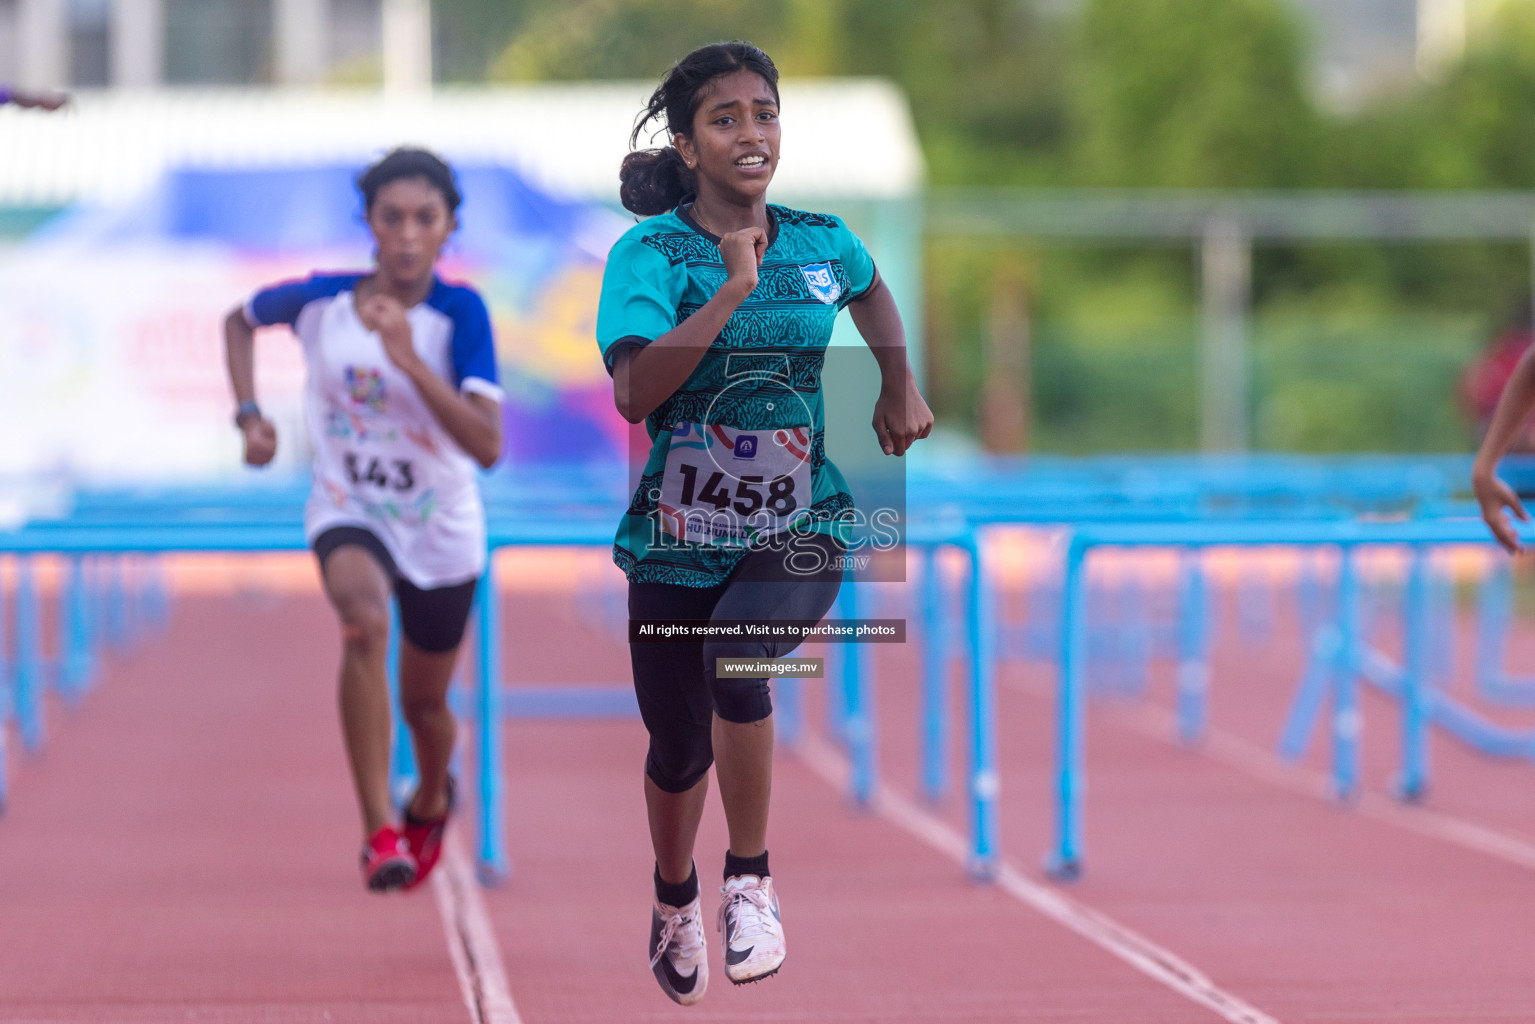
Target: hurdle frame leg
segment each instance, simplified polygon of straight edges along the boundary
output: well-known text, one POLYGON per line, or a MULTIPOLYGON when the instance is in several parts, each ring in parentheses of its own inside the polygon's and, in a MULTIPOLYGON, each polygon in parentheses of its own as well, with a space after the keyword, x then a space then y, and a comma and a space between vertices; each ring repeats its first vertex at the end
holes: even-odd
POLYGON ((1087 548, 1074 535, 1068 543, 1063 582, 1061 620, 1061 652, 1058 677, 1056 770, 1056 846, 1046 864, 1047 874, 1060 881, 1073 881, 1081 876, 1083 853, 1081 818, 1084 787, 1085 709, 1085 672, 1087 652, 1087 548))
POLYGON ((1180 553, 1181 584, 1180 591, 1179 657, 1176 679, 1178 738, 1184 745, 1193 745, 1203 738, 1207 727, 1210 667, 1208 641, 1209 597, 1201 550, 1186 549, 1180 553))
POLYGON ((16 558, 14 666, 14 702, 17 721, 24 749, 31 753, 41 751, 46 739, 43 668, 40 647, 40 630, 38 600, 34 574, 35 570, 33 555, 16 558))
MULTIPOLYGON (((877 782, 877 761, 874 714, 869 683, 870 656, 856 640, 844 644, 840 678, 845 712, 844 727, 851 763, 849 798, 857 808, 866 809, 872 806, 877 782)), ((861 605, 857 582, 850 578, 843 580, 840 596, 842 601, 842 617, 852 620, 859 617, 861 605)))
POLYGON ((391 736, 389 782, 390 797, 397 808, 403 808, 412 797, 419 780, 419 776, 411 734, 404 720, 401 706, 399 673, 400 669, 401 631, 396 603, 392 599, 389 603, 389 629, 386 653, 386 672, 391 718, 391 736))
POLYGON ((498 610, 499 596, 496 585, 495 553, 491 550, 476 601, 476 687, 475 691, 476 781, 478 800, 478 845, 475 870, 482 885, 492 886, 502 883, 510 876, 511 868, 506 846, 501 708, 499 688, 501 678, 498 610))
POLYGON ((933 543, 922 548, 920 557, 923 642, 923 655, 921 743, 922 757, 922 793, 929 802, 938 803, 948 791, 948 745, 949 721, 947 669, 948 665, 949 625, 939 546, 933 543))
POLYGON ((1334 794, 1340 800, 1352 800, 1359 794, 1359 747, 1362 730, 1362 717, 1358 702, 1359 630, 1359 586, 1356 548, 1352 544, 1343 547, 1338 579, 1338 657, 1332 678, 1333 706, 1332 721, 1334 794))
POLYGON ((970 728, 971 735, 969 792, 971 811, 971 853, 967 870, 972 880, 990 883, 997 877, 1000 865, 997 819, 997 804, 1000 786, 997 765, 997 733, 995 679, 995 606, 989 572, 984 556, 983 536, 978 528, 972 528, 966 536, 965 546, 971 564, 969 601, 970 691, 970 728))
POLYGON ((1430 772, 1429 749, 1430 702, 1432 681, 1430 677, 1431 609, 1429 582, 1431 556, 1426 546, 1416 545, 1412 548, 1403 618, 1405 629, 1405 667, 1401 705, 1402 713, 1402 773, 1396 781, 1396 791, 1399 798, 1408 802, 1419 802, 1426 796, 1430 772))

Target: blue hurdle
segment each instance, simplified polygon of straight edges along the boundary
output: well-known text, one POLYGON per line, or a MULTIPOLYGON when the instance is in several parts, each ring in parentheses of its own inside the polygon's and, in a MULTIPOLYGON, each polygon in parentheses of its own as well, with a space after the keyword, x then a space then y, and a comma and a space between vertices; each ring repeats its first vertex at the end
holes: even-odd
MULTIPOLYGON (((1048 862, 1050 872, 1059 879, 1077 878, 1083 864, 1082 826, 1086 625, 1083 614, 1088 553, 1099 548, 1157 547, 1194 550, 1215 547, 1287 546, 1338 549, 1342 555, 1333 638, 1321 646, 1312 668, 1320 682, 1303 685, 1308 712, 1299 718, 1315 718, 1323 701, 1316 696, 1331 697, 1332 776, 1335 793, 1344 799, 1358 792, 1359 724, 1356 679, 1381 675, 1378 659, 1369 659, 1359 631, 1356 550, 1367 545, 1407 546, 1413 553, 1413 581, 1409 587, 1407 635, 1429 628, 1427 551, 1438 546, 1489 543, 1485 525, 1471 518, 1389 522, 1305 522, 1301 521, 1084 525, 1073 530, 1067 556, 1059 686, 1059 723, 1055 844, 1048 862)), ((1394 672, 1396 690, 1402 697, 1405 762, 1400 784, 1404 796, 1420 796, 1428 781, 1428 729, 1432 723, 1476 742, 1484 749, 1530 754, 1535 739, 1509 730, 1500 730, 1438 696, 1429 687, 1426 643, 1410 646, 1408 668, 1394 672)))

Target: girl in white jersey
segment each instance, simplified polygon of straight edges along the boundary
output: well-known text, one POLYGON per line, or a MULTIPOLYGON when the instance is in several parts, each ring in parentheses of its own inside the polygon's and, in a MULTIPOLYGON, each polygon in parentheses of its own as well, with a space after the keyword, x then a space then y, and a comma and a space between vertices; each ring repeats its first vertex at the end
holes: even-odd
POLYGON ((501 454, 500 390, 488 313, 477 292, 438 279, 434 262, 457 224, 458 191, 451 168, 427 150, 396 149, 360 176, 358 184, 376 246, 376 266, 370 272, 317 275, 260 290, 225 320, 228 367, 248 464, 265 466, 276 452, 276 431, 255 403, 253 374, 253 330, 281 323, 293 329, 309 364, 304 413, 315 451, 312 488, 305 515, 306 535, 318 558, 325 590, 340 619, 343 647, 339 694, 344 733, 363 823, 362 871, 369 890, 384 891, 418 885, 436 863, 454 794, 448 767, 456 730, 445 697, 486 553, 485 521, 474 466, 491 467, 501 454), (398 601, 402 634, 399 673, 401 707, 415 747, 421 782, 396 825, 388 791, 390 722, 385 663, 391 590, 398 601))

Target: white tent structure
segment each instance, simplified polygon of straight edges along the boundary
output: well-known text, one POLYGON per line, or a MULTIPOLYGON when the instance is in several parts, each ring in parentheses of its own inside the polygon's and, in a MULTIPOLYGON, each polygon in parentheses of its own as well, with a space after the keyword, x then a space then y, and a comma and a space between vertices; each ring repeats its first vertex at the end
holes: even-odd
MULTIPOLYGON (((112 91, 80 94, 72 112, 51 115, 0 107, 0 211, 63 209, 98 212, 106 233, 46 229, 0 253, 0 303, 12 313, 0 325, 0 360, 21 371, 0 382, 0 426, 20 442, 0 458, 0 474, 46 471, 136 477, 159 470, 191 478, 236 467, 217 337, 221 312, 258 283, 317 265, 352 265, 367 258, 361 234, 353 252, 258 252, 238 258, 208 242, 113 250, 110 227, 154 208, 156 192, 173 174, 362 167, 398 144, 426 145, 463 167, 505 166, 538 193, 591 210, 569 241, 599 260, 631 214, 617 215, 618 167, 651 84, 623 83, 450 90, 402 95, 301 89, 112 91), (107 437, 91 424, 100 419, 136 427, 107 437)), ((924 170, 904 98, 888 82, 856 80, 786 83, 782 86, 784 145, 773 201, 839 214, 864 238, 906 315, 914 366, 920 367, 920 188, 924 170)), ((568 388, 608 388, 590 341, 596 271, 572 272, 531 297, 501 286, 507 349, 533 381, 568 388)), ((295 404, 302 366, 281 346, 270 348, 268 393, 295 404)), ((833 344, 861 345, 845 316, 833 344)), ((507 259, 538 260, 537 255, 507 250, 507 259)), ((496 314, 496 280, 487 296, 496 314)))
MULTIPOLYGON (((652 83, 604 83, 439 90, 415 96, 389 97, 375 91, 245 90, 112 91, 80 94, 72 114, 51 117, 0 107, 0 206, 59 206, 82 200, 123 201, 143 190, 168 166, 255 167, 341 160, 366 161, 386 148, 406 141, 429 146, 455 158, 506 162, 546 191, 570 198, 616 202, 618 164, 627 150, 633 123, 653 87, 652 83)), ((782 84, 784 147, 774 194, 790 202, 883 201, 910 198, 923 181, 923 165, 909 111, 900 90, 882 80, 788 81, 782 84)))

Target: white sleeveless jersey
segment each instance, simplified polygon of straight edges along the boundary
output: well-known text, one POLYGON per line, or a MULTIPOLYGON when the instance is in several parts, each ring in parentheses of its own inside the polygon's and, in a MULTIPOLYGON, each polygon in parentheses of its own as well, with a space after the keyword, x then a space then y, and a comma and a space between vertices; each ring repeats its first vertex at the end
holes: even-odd
MULTIPOLYGON (((304 413, 314 447, 313 484, 305 515, 306 536, 311 543, 325 530, 340 526, 360 526, 378 535, 404 577, 423 590, 458 584, 480 576, 486 565, 486 520, 477 484, 475 462, 442 427, 410 379, 389 360, 379 335, 361 324, 353 293, 363 274, 318 274, 258 291, 244 307, 252 328, 287 323, 302 342, 308 369, 304 413)), ((462 390, 502 401, 489 317, 481 297, 471 288, 436 280, 428 299, 408 311, 415 350, 430 369, 462 390)))

